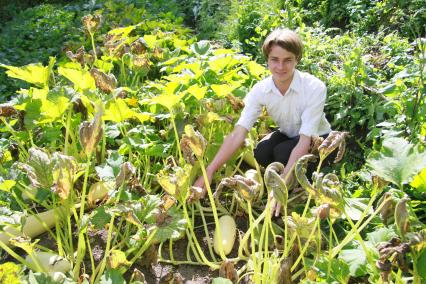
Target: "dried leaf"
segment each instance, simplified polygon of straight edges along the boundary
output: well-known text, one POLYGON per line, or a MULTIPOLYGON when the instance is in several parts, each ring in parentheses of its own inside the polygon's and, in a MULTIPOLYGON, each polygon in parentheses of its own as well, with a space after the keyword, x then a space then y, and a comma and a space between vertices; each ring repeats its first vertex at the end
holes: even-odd
POLYGON ((66 53, 66 56, 71 60, 75 62, 81 63, 79 64, 82 66, 84 66, 86 62, 85 61, 85 51, 84 46, 82 46, 76 51, 75 55, 72 51, 68 50, 66 53))
POLYGON ((140 54, 145 53, 148 47, 148 46, 144 38, 142 37, 139 38, 131 44, 131 51, 135 54, 140 54))
POLYGON ((323 137, 317 136, 313 136, 311 139, 311 143, 310 152, 309 152, 310 154, 319 155, 319 151, 318 150, 319 146, 323 143, 324 139, 323 137))
POLYGON ((335 160, 335 162, 338 162, 343 156, 345 149, 345 138, 350 134, 347 132, 332 131, 319 147, 318 149, 321 161, 322 160, 323 160, 335 150, 339 147, 339 150, 335 160))
POLYGON ((104 92, 109 94, 113 92, 116 87, 117 83, 117 81, 114 75, 110 74, 108 75, 96 68, 91 68, 90 73, 94 79, 95 81, 96 86, 104 92))
POLYGON ((292 261, 290 257, 288 257, 284 259, 281 264, 279 273, 278 277, 278 281, 277 283, 287 284, 291 284, 292 283, 291 276, 291 271, 292 261))
POLYGON ((207 192, 208 191, 204 188, 192 186, 190 189, 190 195, 188 199, 188 202, 194 202, 199 201, 199 200, 204 198, 207 192))
POLYGON ((82 19, 83 26, 85 30, 91 34, 92 34, 100 27, 101 21, 101 16, 99 15, 94 15, 88 14, 90 15, 83 16, 82 19))
POLYGON ((120 166, 120 170, 119 173, 116 178, 116 186, 117 188, 121 186, 127 181, 129 180, 131 176, 135 174, 136 170, 132 165, 130 162, 125 162, 120 166))
POLYGON ((8 104, 0 104, 0 116, 5 117, 10 117, 10 116, 18 114, 18 112, 12 105, 8 104))
POLYGON ((316 190, 309 181, 306 175, 308 162, 311 162, 316 160, 315 156, 311 154, 310 154, 302 156, 296 163, 295 168, 295 175, 299 183, 302 187, 303 188, 311 194, 315 196, 317 194, 316 190))
POLYGON ((126 259, 126 255, 123 251, 117 250, 112 250, 109 257, 108 258, 108 266, 113 269, 118 269, 122 267, 127 267, 131 265, 131 263, 126 259))
POLYGON ((221 265, 219 269, 219 277, 226 278, 232 281, 232 283, 237 283, 238 279, 238 275, 233 262, 228 260, 224 260, 221 265))
POLYGON ((64 200, 68 198, 71 191, 73 189, 74 177, 77 170, 77 163, 74 157, 63 155, 55 152, 52 159, 54 164, 53 171, 53 177, 54 183, 52 187, 53 192, 57 193, 62 200, 64 200))
POLYGON ((278 162, 274 162, 269 165, 268 166, 265 171, 264 179, 265 185, 269 190, 273 192, 274 197, 282 204, 286 204, 288 199, 288 189, 286 185, 284 180, 281 178, 281 174, 284 170, 284 165, 278 162))
POLYGON ((207 143, 205 139, 200 132, 194 130, 192 126, 190 125, 186 125, 185 128, 185 133, 182 138, 182 140, 186 140, 185 141, 184 145, 189 147, 194 155, 199 158, 202 157, 204 152, 206 148, 207 143))
POLYGON ((95 149, 97 144, 100 140, 103 134, 102 122, 102 118, 103 110, 99 109, 91 122, 86 121, 81 123, 79 129, 79 134, 80 142, 84 150, 87 155, 91 154, 95 149))
POLYGON ((407 207, 407 203, 410 199, 408 197, 404 197, 396 204, 395 211, 395 222, 398 229, 401 235, 404 236, 408 232, 409 228, 409 213, 407 207))

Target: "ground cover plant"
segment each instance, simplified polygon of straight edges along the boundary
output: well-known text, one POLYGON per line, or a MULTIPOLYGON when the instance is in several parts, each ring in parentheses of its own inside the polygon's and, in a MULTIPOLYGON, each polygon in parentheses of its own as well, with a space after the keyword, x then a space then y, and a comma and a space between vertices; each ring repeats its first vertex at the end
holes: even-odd
MULTIPOLYGON (((264 23, 246 33, 253 35, 244 43, 252 52, 269 30, 282 25, 297 28, 306 43, 306 55, 299 67, 326 81, 329 93, 326 109, 335 130, 327 139, 314 138, 310 154, 299 159, 294 169, 297 182, 287 186, 279 176, 284 166, 275 162, 263 170, 253 161, 252 150, 257 140, 273 126, 266 116, 261 117, 256 128, 251 131, 245 146, 214 178, 213 184, 204 191, 191 186, 198 175, 206 176, 205 168, 238 118, 244 96, 253 84, 268 74, 260 59, 208 40, 198 40, 177 15, 181 10, 173 3, 152 4, 139 1, 104 1, 95 5, 79 20, 80 38, 57 56, 40 63, 16 64, 1 62, 0 67, 10 79, 22 81, 22 88, 0 105, 0 259, 0 281, 11 283, 183 283, 179 270, 184 265, 208 268, 213 271, 205 283, 422 283, 426 278, 425 220, 426 156, 424 142, 426 133, 424 97, 425 43, 420 34, 411 41, 397 33, 377 33, 360 37, 351 33, 306 26, 299 5, 289 5, 258 20, 264 23), (149 267, 158 262, 178 268, 159 279, 148 280, 149 267), (270 191, 283 205, 282 217, 274 218, 270 212, 270 191), (333 152, 337 153, 334 167, 324 167, 322 161, 333 152)), ((252 18, 255 13, 241 8, 241 17, 252 18)))

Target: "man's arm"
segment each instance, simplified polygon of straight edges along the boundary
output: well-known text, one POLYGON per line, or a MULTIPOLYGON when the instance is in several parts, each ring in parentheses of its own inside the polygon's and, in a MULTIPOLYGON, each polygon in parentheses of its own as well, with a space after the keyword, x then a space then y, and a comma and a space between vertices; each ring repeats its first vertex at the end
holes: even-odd
MULTIPOLYGON (((207 176, 210 183, 214 174, 222 165, 228 161, 235 152, 240 148, 244 141, 248 132, 243 126, 236 125, 234 129, 225 139, 219 150, 215 156, 213 160, 206 169, 207 176)), ((202 176, 197 179, 193 186, 204 187, 204 180, 202 176)))
MULTIPOLYGON (((305 155, 309 153, 311 142, 311 137, 301 134, 299 140, 299 141, 295 147, 292 151, 289 158, 287 165, 285 165, 284 174, 283 172, 283 177, 286 177, 287 175, 293 168, 298 159, 305 155)), ((289 175, 289 178, 291 178, 291 175, 289 175)))

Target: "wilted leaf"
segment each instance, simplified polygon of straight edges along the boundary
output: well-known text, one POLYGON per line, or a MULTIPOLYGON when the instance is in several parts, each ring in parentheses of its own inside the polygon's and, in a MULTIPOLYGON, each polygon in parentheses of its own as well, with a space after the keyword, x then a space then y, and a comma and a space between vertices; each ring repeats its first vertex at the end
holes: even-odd
POLYGON ((169 172, 169 170, 161 170, 157 175, 157 179, 159 183, 162 187, 167 193, 181 201, 185 200, 189 189, 189 180, 192 167, 189 165, 185 165, 184 168, 177 167, 173 168, 173 172, 169 172))
POLYGON ((274 197, 282 204, 286 204, 288 199, 288 189, 286 185, 284 180, 282 179, 281 174, 284 169, 284 165, 278 162, 274 162, 269 165, 266 169, 264 179, 265 185, 269 190, 273 192, 274 197))
POLYGON ((73 187, 74 179, 75 174, 77 170, 77 163, 74 157, 63 155, 58 153, 54 153, 52 160, 54 165, 52 174, 54 183, 53 187, 53 191, 57 193, 62 200, 67 199, 73 187))
POLYGON ((409 229, 409 214, 407 206, 407 203, 410 199, 408 197, 404 197, 396 204, 395 211, 395 220, 396 226, 399 232, 402 236, 406 236, 405 235, 409 229))
POLYGON ((99 107, 98 111, 91 122, 86 121, 81 123, 79 129, 79 136, 80 142, 84 150, 87 155, 91 154, 95 149, 97 144, 100 140, 103 134, 102 119, 102 115, 103 111, 101 107, 99 107))
POLYGON ((126 258, 126 256, 124 252, 119 250, 112 250, 109 257, 108 256, 108 261, 109 267, 113 269, 117 269, 123 267, 127 267, 131 264, 130 263, 126 258))
POLYGON ((53 164, 48 154, 37 148, 29 148, 29 156, 27 164, 18 164, 26 171, 31 182, 34 187, 38 187, 49 188, 53 185, 53 178, 52 174, 53 168, 53 164))
POLYGON ((100 70, 95 68, 90 69, 90 73, 94 79, 95 81, 96 86, 104 92, 109 94, 110 93, 116 88, 117 82, 116 78, 113 74, 109 74, 109 75, 106 74, 100 70))
POLYGON ((99 27, 101 23, 101 15, 93 15, 89 14, 82 17, 82 21, 84 29, 91 34, 95 32, 99 27))
POLYGON ((0 116, 5 117, 9 117, 13 115, 18 114, 18 110, 13 106, 9 104, 0 104, 0 116))
POLYGON ((135 174, 136 170, 132 165, 130 162, 124 162, 120 167, 120 171, 117 177, 116 178, 116 187, 119 187, 123 185, 131 176, 131 175, 135 174))

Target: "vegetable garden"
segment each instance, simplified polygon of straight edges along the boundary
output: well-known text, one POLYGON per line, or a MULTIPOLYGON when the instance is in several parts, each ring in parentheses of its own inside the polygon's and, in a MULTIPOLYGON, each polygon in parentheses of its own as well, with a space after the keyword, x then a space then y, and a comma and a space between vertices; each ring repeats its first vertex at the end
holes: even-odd
POLYGON ((224 1, 176 1, 108 1, 55 5, 46 4, 27 9, 16 16, 28 24, 15 34, 19 21, 11 21, 0 32, 0 110, 0 283, 185 283, 409 283, 424 283, 426 279, 426 131, 425 80, 426 74, 425 7, 420 0, 395 7, 393 1, 344 1, 351 17, 334 9, 336 1, 283 1, 224 1), (311 153, 299 159, 294 169, 297 182, 288 187, 280 176, 284 166, 276 162, 262 170, 254 160, 252 151, 257 141, 275 127, 266 115, 262 115, 241 149, 215 176, 212 184, 204 191, 191 186, 198 175, 206 176, 205 168, 239 117, 245 95, 252 86, 268 74, 258 47, 269 31, 279 26, 296 29, 305 43, 305 55, 297 69, 308 71, 325 82, 328 89, 326 113, 335 130, 327 139, 313 138, 311 153), (268 195, 271 191, 283 205, 282 216, 272 217, 268 195), (338 153, 334 165, 325 168, 321 162, 333 152, 338 153), (153 267, 168 268, 166 272, 153 273, 153 267), (334 27, 336 21, 347 26, 334 27))

